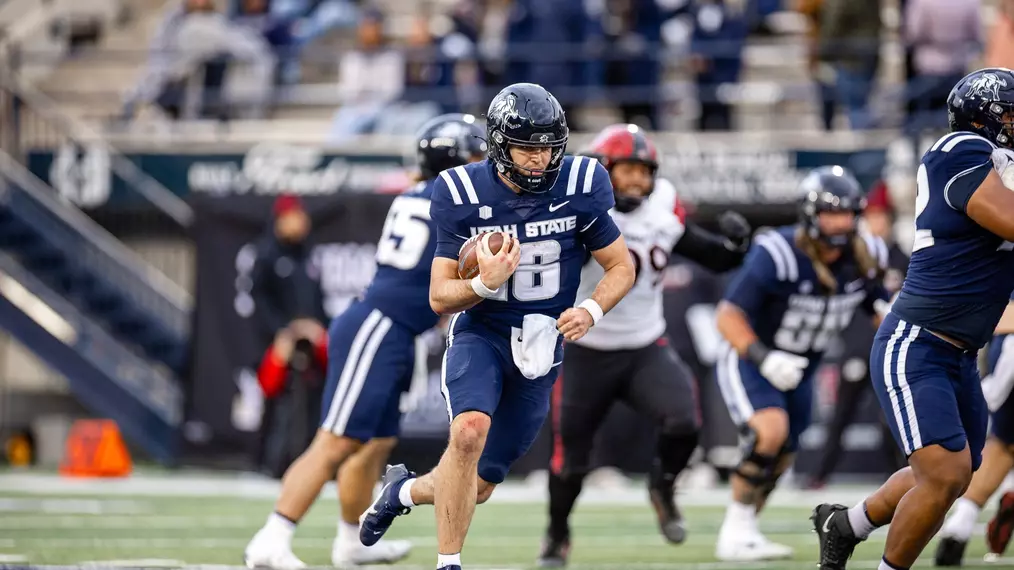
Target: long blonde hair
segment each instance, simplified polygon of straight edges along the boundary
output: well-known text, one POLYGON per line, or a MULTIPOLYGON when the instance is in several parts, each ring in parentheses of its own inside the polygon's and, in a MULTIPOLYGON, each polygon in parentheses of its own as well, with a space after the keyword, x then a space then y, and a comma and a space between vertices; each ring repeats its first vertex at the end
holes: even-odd
MULTIPOLYGON (((833 273, 821 257, 819 247, 819 242, 808 235, 804 229, 800 228, 796 233, 795 237, 796 245, 810 258, 819 281, 823 286, 827 295, 833 294, 838 288, 838 282, 833 273)), ((870 251, 865 239, 857 232, 852 239, 852 251, 864 279, 874 279, 882 277, 883 271, 876 259, 870 251)))

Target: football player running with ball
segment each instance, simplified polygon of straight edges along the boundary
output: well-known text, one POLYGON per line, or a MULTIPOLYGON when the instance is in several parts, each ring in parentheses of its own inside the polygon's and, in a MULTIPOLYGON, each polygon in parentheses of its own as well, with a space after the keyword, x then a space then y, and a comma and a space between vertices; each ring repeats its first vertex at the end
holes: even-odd
POLYGON ((538 85, 521 83, 507 87, 494 98, 487 113, 488 160, 444 171, 433 193, 431 213, 439 234, 430 287, 430 304, 437 313, 452 315, 442 370, 442 387, 450 420, 450 443, 434 471, 418 478, 401 465, 388 468, 382 492, 362 520, 361 541, 373 545, 398 517, 417 504, 435 504, 439 569, 461 570, 460 555, 476 504, 486 501, 517 459, 525 454, 535 439, 549 411, 551 394, 562 355, 562 338, 576 342, 621 300, 634 283, 634 266, 621 233, 608 213, 615 203, 608 172, 592 158, 564 157, 569 133, 562 107, 548 91, 538 85), (589 254, 604 272, 590 296, 575 305, 583 267, 589 254), (479 275, 463 278, 471 269, 468 252, 476 247, 479 275), (502 235, 502 243, 493 243, 493 231, 502 235))
POLYGON ((437 325, 438 317, 429 306, 429 270, 437 244, 437 232, 429 215, 430 202, 440 171, 484 159, 486 146, 473 115, 449 115, 437 117, 423 127, 416 142, 421 182, 392 202, 377 249, 377 272, 363 296, 333 320, 328 335, 328 366, 320 428, 306 451, 285 472, 279 497, 266 523, 247 546, 243 557, 248 567, 293 570, 306 567, 290 550, 295 527, 320 494, 322 487, 341 469, 338 483, 342 513, 331 559, 336 566, 394 562, 408 555, 411 545, 406 541, 379 542, 367 547, 360 543, 358 519, 370 504, 370 495, 389 454, 397 442, 401 416, 400 395, 410 387, 415 362, 414 349, 416 336, 437 325))
MULTIPOLYGON (((675 480, 688 463, 698 441, 699 415, 693 375, 668 344, 663 308, 663 278, 671 252, 679 253, 713 270, 724 271, 739 266, 748 247, 751 228, 740 215, 728 211, 719 218, 723 235, 714 235, 683 221, 676 211, 679 207, 675 188, 667 180, 657 177, 658 153, 654 144, 636 125, 612 125, 599 134, 584 155, 597 158, 610 174, 616 205, 611 217, 623 233, 635 266, 636 283, 623 300, 588 333, 565 347, 562 372, 554 391, 552 420, 555 434, 549 482, 549 528, 537 563, 544 568, 565 566, 571 543, 568 520, 588 471, 594 436, 613 403, 622 400, 658 425, 659 434, 649 480, 650 499, 664 537, 674 545, 685 541, 685 525, 673 498, 675 480)), ((579 298, 590 295, 603 274, 599 264, 589 261, 583 269, 579 298)))
POLYGON ((857 232, 857 223, 865 204, 862 189, 851 173, 839 166, 819 168, 808 174, 800 184, 799 224, 758 233, 742 268, 729 286, 717 310, 717 328, 726 341, 716 363, 718 383, 733 420, 743 429, 743 456, 732 477, 733 496, 720 531, 716 547, 716 558, 728 561, 751 561, 791 557, 792 548, 768 541, 759 531, 757 518, 782 473, 792 464, 802 432, 810 425, 815 373, 830 341, 849 325, 857 308, 862 307, 877 322, 886 309, 888 294, 880 282, 888 261, 888 248, 881 238, 857 232))
POLYGON ((947 100, 951 131, 925 152, 918 170, 913 252, 904 286, 876 334, 870 360, 873 387, 896 440, 908 458, 909 466, 895 473, 881 488, 853 508, 823 503, 815 508, 812 520, 820 542, 820 569, 842 570, 857 543, 866 539, 875 528, 891 523, 879 570, 905 570, 911 567, 939 528, 952 504, 964 493, 979 466, 987 434, 988 412, 977 368, 977 352, 992 337, 1014 287, 1014 167, 1014 151, 1014 72, 992 67, 968 74, 955 85, 947 100))

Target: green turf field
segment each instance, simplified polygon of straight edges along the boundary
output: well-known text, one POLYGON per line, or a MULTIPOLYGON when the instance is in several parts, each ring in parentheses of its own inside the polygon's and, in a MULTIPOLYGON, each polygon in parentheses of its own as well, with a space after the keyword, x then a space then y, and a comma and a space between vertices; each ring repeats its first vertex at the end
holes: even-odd
MULTIPOLYGON (((0 564, 18 562, 37 564, 76 564, 99 561, 143 561, 133 565, 239 565, 244 544, 261 525, 273 502, 268 496, 188 496, 184 488, 159 497, 157 487, 134 495, 129 488, 112 493, 94 493, 94 488, 20 491, 0 484, 0 564)), ((772 539, 797 548, 795 560, 763 564, 721 564, 713 558, 714 541, 724 512, 720 505, 686 507, 691 532, 689 541, 680 547, 667 546, 657 534, 649 507, 634 501, 629 504, 601 504, 592 499, 578 506, 573 522, 575 535, 571 569, 611 568, 633 570, 653 568, 719 570, 730 568, 799 569, 815 567, 816 545, 807 520, 809 509, 804 505, 772 507, 762 519, 762 529, 772 539)), ((463 555, 466 568, 531 568, 545 524, 545 505, 536 497, 526 502, 522 493, 512 499, 479 506, 463 555)), ((308 565, 329 566, 331 542, 335 533, 336 501, 327 497, 314 508, 297 531, 293 549, 308 565)), ((430 507, 422 507, 397 522, 388 536, 411 539, 417 545, 411 557, 397 568, 431 569, 435 560, 434 521, 430 507)), ((886 533, 881 530, 858 549, 850 568, 876 568, 886 533)), ((1014 569, 1014 557, 983 563, 984 545, 981 538, 974 541, 965 566, 1014 569)), ((795 492, 805 502, 811 497, 795 492)))

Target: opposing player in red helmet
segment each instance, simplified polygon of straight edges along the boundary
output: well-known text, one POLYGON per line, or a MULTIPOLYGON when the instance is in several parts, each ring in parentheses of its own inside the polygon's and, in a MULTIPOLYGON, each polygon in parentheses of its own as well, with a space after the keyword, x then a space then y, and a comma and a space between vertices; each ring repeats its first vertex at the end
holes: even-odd
MULTIPOLYGON (((562 376, 557 382, 553 400, 554 444, 549 485, 550 501, 550 524, 538 562, 543 567, 565 566, 570 547, 569 516, 590 466, 593 437, 612 404, 620 399, 656 422, 659 435, 649 481, 650 496, 663 536, 674 545, 684 542, 686 535, 683 519, 674 502, 674 482, 686 465, 698 443, 699 417, 692 374, 668 343, 662 300, 662 279, 672 251, 719 272, 739 266, 749 245, 751 227, 741 215, 726 211, 719 219, 721 235, 712 234, 687 221, 672 184, 657 176, 659 161, 657 148, 644 132, 634 125, 613 125, 600 132, 585 155, 595 157, 609 172, 615 195, 616 208, 609 213, 623 233, 635 264, 636 282, 622 301, 580 340, 565 345, 562 376)), ((591 290, 603 273, 593 262, 583 268, 580 291, 591 290)))

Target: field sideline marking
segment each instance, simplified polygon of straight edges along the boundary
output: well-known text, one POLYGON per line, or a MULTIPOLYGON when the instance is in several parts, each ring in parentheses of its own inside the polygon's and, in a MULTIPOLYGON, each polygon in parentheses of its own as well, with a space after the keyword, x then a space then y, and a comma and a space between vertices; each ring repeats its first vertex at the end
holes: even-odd
MULTIPOLYGON (((0 494, 65 496, 69 495, 157 497, 206 497, 275 500, 280 490, 280 482, 261 477, 245 476, 226 478, 215 478, 186 475, 172 477, 139 475, 120 480, 76 480, 48 474, 0 473, 0 494)), ((817 491, 791 489, 792 493, 774 493, 769 506, 794 507, 803 504, 811 506, 824 502, 851 504, 859 502, 875 490, 875 486, 836 486, 817 491)), ((647 503, 647 491, 640 483, 620 488, 601 488, 582 496, 581 504, 622 505, 639 505, 647 503)), ((545 503, 548 494, 545 486, 536 486, 518 481, 512 481, 498 486, 489 503, 514 504, 545 503)), ((730 492, 727 486, 706 489, 680 490, 677 498, 681 505, 694 506, 726 507, 730 499, 730 492)), ((333 483, 327 483, 320 497, 328 503, 337 500, 333 483)))

